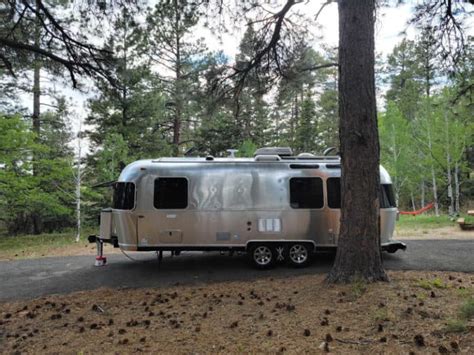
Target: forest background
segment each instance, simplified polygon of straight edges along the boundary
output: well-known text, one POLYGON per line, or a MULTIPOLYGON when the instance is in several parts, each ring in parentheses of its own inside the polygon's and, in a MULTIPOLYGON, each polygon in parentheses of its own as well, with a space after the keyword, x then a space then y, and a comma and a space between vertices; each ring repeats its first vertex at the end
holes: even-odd
MULTIPOLYGON (((67 70, 32 54, 18 57, 14 64, 15 78, 10 74, 10 68, 0 67, 0 232, 9 235, 58 231, 77 226, 78 219, 83 225, 96 226, 100 210, 110 205, 111 189, 93 187, 117 179, 122 169, 134 160, 167 156, 227 156, 227 149, 236 148, 239 156, 252 156, 256 148, 266 146, 290 146, 295 153, 308 152, 320 155, 328 147, 338 147, 337 48, 309 34, 313 32, 302 26, 296 38, 282 38, 293 42, 281 75, 277 77, 257 68, 251 70, 242 84, 230 71, 246 66, 260 46, 262 27, 257 21, 234 29, 241 37, 233 54, 210 48, 209 42, 219 42, 219 35, 199 37, 203 29, 215 30, 210 17, 187 1, 164 1, 135 7, 119 6, 105 16, 92 16, 90 11, 59 1, 53 10, 55 15, 111 53, 107 66, 114 78, 80 79, 71 98, 67 70), (83 107, 73 102, 80 95, 83 107)), ((456 70, 440 57, 439 45, 430 27, 425 25, 414 29, 411 36, 400 34, 398 44, 377 56, 377 76, 381 161, 392 176, 397 203, 401 210, 415 210, 434 202, 433 214, 456 214, 471 206, 474 194, 473 167, 473 56, 472 37, 466 37, 466 49, 456 63, 456 70)), ((1 21, 0 34, 15 32, 32 42, 46 45, 41 20, 33 15, 27 28, 11 28, 8 21, 1 21)))

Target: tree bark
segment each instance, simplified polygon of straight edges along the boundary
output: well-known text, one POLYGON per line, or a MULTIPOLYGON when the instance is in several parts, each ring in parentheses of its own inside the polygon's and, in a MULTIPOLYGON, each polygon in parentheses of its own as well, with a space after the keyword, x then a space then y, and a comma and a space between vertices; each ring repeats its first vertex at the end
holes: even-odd
POLYGON ((374 38, 375 4, 374 0, 338 0, 339 16, 339 107, 340 123, 339 127, 342 167, 341 190, 342 195, 341 218, 341 227, 335 263, 327 278, 327 282, 340 283, 361 279, 371 282, 389 280, 383 268, 380 248, 379 209, 380 169, 379 165, 380 153, 377 123, 374 69, 374 38))

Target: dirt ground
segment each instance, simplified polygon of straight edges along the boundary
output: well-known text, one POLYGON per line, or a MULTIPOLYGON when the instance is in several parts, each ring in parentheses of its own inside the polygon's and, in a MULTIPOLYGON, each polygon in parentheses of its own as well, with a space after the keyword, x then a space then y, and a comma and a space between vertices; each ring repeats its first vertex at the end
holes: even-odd
MULTIPOLYGON (((13 252, 0 250, 0 260, 14 260, 28 258, 34 258, 58 256, 91 255, 96 255, 96 249, 95 244, 90 244, 85 241, 62 246, 52 246, 40 252, 34 248, 26 248, 23 250, 13 252)), ((411 229, 401 228, 397 228, 394 234, 394 239, 404 240, 415 239, 474 239, 474 231, 463 231, 457 226, 446 226, 448 227, 428 228, 415 228, 411 229)), ((120 253, 120 250, 105 243, 104 248, 104 254, 109 254, 120 253)))
POLYGON ((0 352, 5 353, 169 353, 322 353, 327 352, 343 354, 354 353, 457 353, 474 354, 474 320, 465 322, 463 328, 453 332, 460 305, 474 295, 474 274, 430 272, 389 272, 392 282, 367 285, 360 283, 337 286, 326 286, 322 275, 309 275, 283 279, 264 278, 251 282, 228 282, 197 286, 177 286, 157 289, 106 289, 42 298, 34 300, 0 304, 0 352))
MULTIPOLYGON (((96 255, 96 248, 95 244, 90 244, 86 241, 82 241, 78 243, 73 243, 62 246, 51 246, 42 251, 32 248, 27 248, 17 251, 4 251, 0 250, 0 261, 5 260, 14 260, 30 258, 36 258, 60 256, 90 255, 96 255)), ((116 248, 108 244, 104 244, 104 254, 109 254, 120 253, 120 249, 116 248)))
POLYGON ((393 237, 395 239, 446 239, 474 239, 474 230, 463 230, 458 226, 444 226, 446 227, 428 228, 424 228, 422 227, 410 229, 404 228, 396 228, 393 237))

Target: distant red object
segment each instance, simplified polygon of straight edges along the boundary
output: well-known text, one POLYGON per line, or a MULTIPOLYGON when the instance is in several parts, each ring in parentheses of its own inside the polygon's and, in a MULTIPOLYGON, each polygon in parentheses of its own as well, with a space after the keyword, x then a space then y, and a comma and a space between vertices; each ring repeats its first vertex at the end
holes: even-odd
POLYGON ((400 211, 399 213, 403 215, 411 215, 415 216, 425 212, 430 209, 433 208, 434 204, 435 203, 429 203, 429 204, 422 208, 418 210, 414 211, 400 211))

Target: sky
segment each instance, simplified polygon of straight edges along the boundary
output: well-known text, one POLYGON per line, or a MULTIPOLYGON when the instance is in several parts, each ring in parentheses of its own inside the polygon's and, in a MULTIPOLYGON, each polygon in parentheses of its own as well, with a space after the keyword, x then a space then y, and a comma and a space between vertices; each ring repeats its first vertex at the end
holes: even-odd
MULTIPOLYGON (((413 39, 416 35, 415 29, 406 25, 412 14, 413 7, 418 1, 407 2, 397 6, 385 6, 377 9, 377 19, 375 27, 375 45, 376 53, 381 55, 385 58, 393 49, 396 44, 400 42, 403 37, 402 32, 406 31, 407 38, 413 39)), ((337 47, 338 39, 338 24, 337 3, 332 3, 324 7, 317 20, 317 25, 312 30, 319 35, 319 39, 314 40, 311 44, 316 48, 324 44, 330 47, 337 47)), ((220 42, 209 29, 199 25, 192 35, 195 39, 203 37, 209 49, 213 51, 221 50, 233 60, 238 49, 239 43, 245 30, 244 23, 241 28, 231 33, 223 34, 220 42)), ((64 86, 63 92, 70 100, 72 104, 73 117, 71 123, 73 130, 77 132, 81 122, 87 114, 87 98, 91 97, 92 93, 82 93, 69 86, 64 86)), ((312 17, 318 12, 325 0, 307 0, 294 6, 295 11, 300 11, 312 17)), ((473 34, 474 20, 471 20, 466 33, 473 34)), ((30 107, 31 97, 24 97, 23 101, 30 107)), ((273 0, 265 0, 271 5, 273 0)), ((277 11, 281 4, 273 9, 277 11)))
MULTIPOLYGON (((402 38, 401 32, 407 28, 407 23, 411 16, 413 4, 405 4, 407 3, 396 6, 383 7, 378 11, 375 32, 376 52, 381 53, 385 55, 391 52, 393 48, 402 38)), ((337 47, 338 41, 338 20, 337 3, 331 3, 322 10, 317 20, 317 24, 322 27, 314 29, 316 33, 321 34, 322 40, 315 40, 313 44, 316 48, 322 42, 332 47, 337 47)), ((207 39, 208 47, 212 50, 222 50, 231 57, 234 57, 237 52, 239 43, 245 29, 236 33, 223 35, 223 42, 217 41, 210 31, 204 28, 200 28, 196 33, 196 37, 202 37, 207 39)), ((317 0, 309 0, 304 3, 295 6, 295 8, 314 17, 325 1, 317 0)), ((415 34, 414 28, 408 27, 407 34, 409 38, 414 38, 415 34)))

